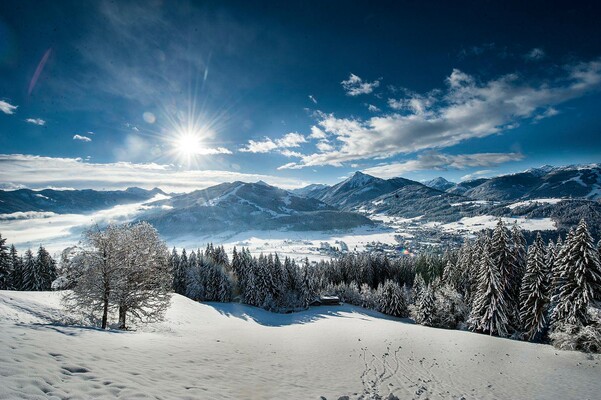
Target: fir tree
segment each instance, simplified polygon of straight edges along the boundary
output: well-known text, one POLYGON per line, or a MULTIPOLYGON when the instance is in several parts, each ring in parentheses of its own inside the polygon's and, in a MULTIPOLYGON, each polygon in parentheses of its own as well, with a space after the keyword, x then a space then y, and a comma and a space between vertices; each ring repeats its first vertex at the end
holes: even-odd
POLYGON ((391 280, 387 280, 378 288, 379 304, 379 311, 386 314, 403 318, 408 316, 408 309, 400 286, 391 280))
POLYGON ((555 305, 552 317, 553 323, 565 323, 575 325, 586 326, 589 320, 587 309, 592 302, 601 298, 601 266, 598 253, 584 218, 579 224, 576 230, 565 243, 566 250, 562 252, 562 256, 560 260, 561 266, 558 270, 556 280, 557 290, 554 301, 555 305))
POLYGON ((486 243, 481 254, 479 284, 478 290, 475 296, 468 324, 471 330, 487 333, 492 335, 507 336, 508 324, 507 307, 501 283, 502 279, 498 264, 494 262, 489 252, 490 245, 486 243))
POLYGON ((29 249, 24 253, 23 264, 23 286, 22 290, 29 291, 36 291, 41 290, 42 281, 42 277, 39 273, 36 263, 35 258, 31 250, 29 249))
POLYGON ((12 288, 11 277, 12 274, 11 261, 6 243, 6 238, 2 238, 0 233, 0 290, 7 290, 12 288))
POLYGON ((40 246, 37 253, 35 261, 37 271, 40 277, 40 281, 39 290, 50 290, 52 283, 57 277, 56 264, 48 252, 44 247, 40 246))
MULTIPOLYGON (((178 294, 185 295, 186 291, 187 272, 189 267, 187 254, 185 249, 183 249, 180 257, 173 257, 172 254, 173 264, 177 259, 177 263, 173 272, 173 288, 174 292, 178 294)), ((174 248, 173 252, 177 255, 174 248)))
POLYGON ((514 246, 509 236, 509 232, 505 227, 503 222, 500 218, 493 232, 491 244, 489 248, 489 253, 496 270, 500 273, 500 280, 498 286, 504 297, 505 314, 513 328, 519 327, 519 295, 520 289, 521 267, 517 265, 516 257, 513 251, 514 246))
POLYGON ((550 296, 550 273, 548 261, 545 254, 544 244, 539 233, 534 243, 529 249, 528 254, 527 268, 522 283, 520 295, 521 306, 520 315, 523 329, 528 340, 540 340, 545 332, 548 323, 546 314, 550 296))
POLYGON ((434 319, 436 310, 435 309, 435 297, 433 288, 429 285, 423 292, 419 300, 416 304, 415 315, 415 322, 422 325, 428 326, 432 326, 434 319))
POLYGON ((23 260, 19 257, 16 249, 14 245, 11 245, 10 252, 10 259, 12 275, 11 276, 11 283, 13 290, 23 290, 23 260))

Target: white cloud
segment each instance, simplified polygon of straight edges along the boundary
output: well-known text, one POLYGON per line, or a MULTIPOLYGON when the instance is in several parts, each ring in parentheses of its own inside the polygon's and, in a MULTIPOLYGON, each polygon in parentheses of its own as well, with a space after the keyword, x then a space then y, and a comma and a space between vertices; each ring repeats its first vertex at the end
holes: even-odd
POLYGON ((73 136, 73 140, 77 140, 85 142, 91 142, 92 140, 92 139, 86 136, 81 135, 77 134, 73 136))
POLYGON ((408 172, 423 170, 438 170, 461 169, 472 167, 494 166, 511 161, 518 161, 525 157, 520 153, 482 153, 451 155, 437 153, 435 152, 428 152, 421 155, 416 159, 395 163, 386 164, 368 168, 362 171, 368 174, 385 178, 396 177, 408 172))
POLYGON ((528 52, 525 56, 526 59, 535 61, 543 59, 546 55, 546 54, 543 49, 539 48, 533 48, 532 50, 528 52))
POLYGON ((302 153, 297 152, 286 149, 284 149, 279 153, 287 157, 301 158, 303 155, 302 153))
POLYGON ((371 104, 367 104, 367 107, 370 112, 379 112, 382 110, 376 106, 371 104))
POLYGON ((326 133, 322 131, 319 127, 315 126, 312 126, 311 129, 311 133, 309 136, 309 138, 314 139, 324 139, 327 137, 326 133))
POLYGON ((334 145, 333 147, 329 142, 325 141, 319 141, 316 146, 318 149, 319 150, 323 152, 330 151, 334 149, 334 145))
POLYGON ((318 103, 314 96, 313 95, 309 95, 308 98, 315 104, 317 104, 318 103))
POLYGON ((249 140, 247 146, 240 149, 241 152, 260 153, 266 153, 272 151, 278 147, 270 138, 266 138, 262 141, 249 140))
POLYGON ((1 111, 6 114, 14 114, 15 110, 19 107, 14 105, 13 105, 3 100, 0 100, 0 111, 1 111))
POLYGON ((411 107, 402 111, 372 117, 366 120, 337 117, 333 114, 317 112, 318 128, 326 134, 334 136, 330 141, 336 146, 333 150, 304 155, 298 164, 287 164, 286 168, 298 168, 325 165, 340 166, 345 163, 365 159, 381 159, 404 153, 408 154, 422 150, 446 148, 474 138, 481 138, 513 129, 523 122, 553 116, 558 105, 601 89, 601 58, 590 62, 566 66, 564 75, 553 80, 534 84, 523 81, 515 74, 507 75, 479 84, 474 77, 455 69, 446 80, 447 86, 445 91, 434 91, 420 97, 420 105, 413 102, 417 97, 413 94, 402 101, 411 107), (426 104, 422 99, 429 99, 426 104))
POLYGON ((40 126, 44 126, 46 122, 45 120, 37 118, 27 118, 25 121, 32 124, 40 126))
POLYGON ((249 140, 247 145, 239 150, 242 152, 259 153, 267 153, 277 149, 282 149, 299 147, 303 143, 307 142, 306 138, 302 134, 296 133, 289 133, 275 141, 267 137, 262 141, 249 140))
POLYGON ((134 186, 150 189, 154 187, 159 187, 168 192, 185 192, 199 189, 225 182, 239 181, 254 182, 262 180, 270 184, 285 188, 292 188, 304 186, 309 183, 293 179, 260 174, 248 174, 236 172, 215 170, 185 170, 173 165, 150 163, 132 163, 128 162, 106 163, 90 163, 78 158, 57 158, 18 154, 4 155, 0 154, 0 182, 11 182, 11 187, 16 188, 28 187, 34 189, 53 187, 80 189, 88 188, 102 190, 123 189, 134 186))
POLYGON ((363 94, 368 94, 372 93, 375 88, 379 87, 380 83, 380 79, 376 80, 372 82, 366 82, 356 75, 351 73, 348 79, 341 82, 342 87, 349 96, 357 96, 363 94))

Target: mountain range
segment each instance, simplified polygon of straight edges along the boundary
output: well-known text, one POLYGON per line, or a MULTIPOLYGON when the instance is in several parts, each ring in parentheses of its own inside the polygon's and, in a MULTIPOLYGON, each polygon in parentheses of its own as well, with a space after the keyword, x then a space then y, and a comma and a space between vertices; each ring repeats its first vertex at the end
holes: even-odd
POLYGON ((601 165, 593 165, 557 167, 546 166, 518 173, 455 183, 439 178, 423 183, 399 177, 384 180, 358 171, 347 179, 332 186, 317 184, 288 191, 260 182, 250 183, 240 182, 224 183, 204 189, 182 194, 167 194, 157 188, 150 190, 135 188, 119 191, 73 190, 28 190, 0 191, 0 214, 25 212, 86 213, 128 203, 146 203, 136 219, 149 221, 164 234, 282 229, 299 231, 344 229, 373 224, 371 217, 376 214, 407 218, 419 217, 423 221, 453 222, 465 217, 484 215, 500 217, 552 218, 558 227, 566 227, 584 216, 598 226, 601 221, 601 165))

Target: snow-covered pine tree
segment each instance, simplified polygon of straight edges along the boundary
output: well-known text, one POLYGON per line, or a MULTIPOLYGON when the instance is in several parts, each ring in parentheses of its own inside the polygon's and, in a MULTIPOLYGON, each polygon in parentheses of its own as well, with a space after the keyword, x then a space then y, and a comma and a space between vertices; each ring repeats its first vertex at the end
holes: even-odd
POLYGON ((565 243, 566 250, 562 251, 561 266, 556 277, 557 291, 554 302, 555 306, 552 316, 552 324, 563 323, 574 325, 586 326, 589 321, 587 310, 590 303, 601 298, 601 265, 597 249, 589 232, 586 222, 582 219, 572 236, 565 243))
POLYGON ((498 265, 491 257, 489 251, 491 245, 488 240, 484 245, 480 260, 480 268, 479 285, 478 290, 475 294, 469 319, 467 324, 471 330, 494 335, 503 336, 507 335, 509 325, 507 308, 501 282, 502 278, 498 265))
POLYGON ((7 290, 12 289, 13 286, 11 280, 12 272, 12 268, 11 261, 6 243, 7 238, 2 238, 0 233, 0 290, 7 290))
POLYGON ((534 242, 530 247, 528 251, 527 269, 522 282, 520 297, 521 308, 520 315, 523 330, 524 330, 527 340, 534 341, 539 341, 545 333, 548 324, 547 315, 548 304, 550 299, 550 272, 543 241, 539 233, 534 242))
POLYGON ((400 286, 395 282, 391 280, 387 280, 378 288, 379 300, 379 311, 386 314, 398 317, 404 318, 408 316, 408 309, 400 286))
POLYGON ((37 253, 35 261, 38 272, 41 278, 40 287, 41 288, 37 290, 50 290, 52 282, 57 278, 56 264, 46 249, 42 246, 40 246, 37 253))
POLYGON ((310 305, 312 301, 316 299, 318 292, 318 283, 316 279, 315 273, 309 263, 308 258, 305 258, 302 269, 302 278, 301 297, 302 303, 306 306, 310 305))
POLYGON ((510 324, 506 329, 516 329, 520 326, 519 319, 519 306, 520 278, 521 272, 516 260, 515 247, 510 238, 508 229, 504 225, 503 221, 500 218, 493 232, 492 239, 489 249, 490 257, 500 274, 499 288, 502 292, 504 297, 505 312, 510 324))
POLYGON ((29 248, 24 254, 23 265, 23 290, 30 291, 38 291, 42 290, 43 279, 38 268, 35 257, 29 248))
POLYGON ((426 284, 421 274, 420 273, 416 273, 416 274, 413 285, 413 298, 415 302, 418 302, 422 294, 426 287, 426 284))
POLYGON ((527 243, 522 231, 516 222, 514 223, 512 228, 511 235, 512 247, 515 259, 515 272, 513 276, 514 281, 513 285, 517 287, 519 292, 521 289, 521 283, 524 275, 526 271, 527 261, 527 243))
POLYGON ((173 272, 173 291, 178 294, 185 295, 186 291, 187 272, 189 267, 187 254, 185 249, 182 249, 182 254, 177 258, 173 259, 178 261, 173 272))
POLYGON ((232 298, 232 287, 229 275, 225 269, 222 266, 219 270, 219 277, 218 296, 217 300, 220 302, 230 302, 232 298))
POLYGON ((417 301, 415 308, 414 318, 416 323, 427 326, 432 326, 433 321, 435 316, 435 296, 433 288, 429 284, 420 297, 419 301, 417 301))
POLYGON ((18 255, 17 251, 14 245, 11 245, 9 256, 10 256, 11 270, 12 273, 11 278, 11 285, 14 290, 23 290, 23 262, 22 258, 18 255))

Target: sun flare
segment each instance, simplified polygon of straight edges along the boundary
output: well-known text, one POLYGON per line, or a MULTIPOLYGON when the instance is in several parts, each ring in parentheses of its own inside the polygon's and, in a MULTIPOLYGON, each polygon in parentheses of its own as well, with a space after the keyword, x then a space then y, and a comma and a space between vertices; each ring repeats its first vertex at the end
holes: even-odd
POLYGON ((196 155, 202 153, 202 146, 201 139, 200 135, 196 132, 186 132, 179 135, 174 142, 174 146, 177 153, 182 156, 191 156, 196 155))

